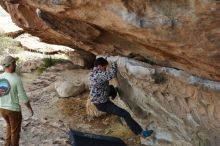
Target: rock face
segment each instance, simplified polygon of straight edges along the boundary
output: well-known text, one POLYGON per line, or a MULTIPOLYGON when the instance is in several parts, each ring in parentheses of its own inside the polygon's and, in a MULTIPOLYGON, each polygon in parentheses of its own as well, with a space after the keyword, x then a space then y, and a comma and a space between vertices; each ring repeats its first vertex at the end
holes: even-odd
POLYGON ((76 81, 76 82, 65 81, 61 80, 63 81, 59 81, 55 83, 55 88, 60 97, 69 97, 78 95, 84 91, 85 91, 85 84, 81 83, 76 81))
POLYGON ((14 22, 20 27, 31 34, 37 36, 46 42, 69 46, 78 51, 81 56, 89 62, 94 59, 95 55, 119 55, 141 61, 140 62, 124 58, 120 59, 114 58, 109 58, 117 61, 119 68, 118 78, 120 95, 121 99, 126 103, 144 128, 154 129, 156 132, 152 139, 146 140, 142 140, 143 144, 152 145, 169 146, 173 145, 178 146, 218 146, 220 143, 220 107, 220 87, 219 83, 220 79, 220 14, 220 4, 219 0, 180 0, 176 1, 172 0, 112 0, 108 1, 100 0, 49 0, 45 1, 39 0, 5 0, 0 2, 3 8, 9 12, 14 22))
POLYGON ((156 63, 163 66, 167 66, 181 69, 198 76, 220 81, 219 49, 220 45, 220 32, 219 28, 220 24, 220 4, 218 0, 204 0, 200 1, 192 0, 181 0, 177 1, 169 0, 131 0, 127 1, 123 0, 112 0, 107 2, 102 0, 95 0, 91 1, 85 0, 49 0, 45 1, 39 0, 32 1, 28 0, 5 0, 0 3, 10 14, 14 22, 20 27, 32 34, 39 37, 46 42, 64 45, 74 47, 84 56, 88 58, 94 58, 94 55, 101 54, 126 56, 146 62, 156 63))
POLYGON ((133 112, 138 121, 142 124, 143 128, 156 130, 154 136, 148 139, 143 139, 142 143, 147 145, 156 146, 216 146, 220 144, 220 107, 220 83, 208 80, 204 80, 179 70, 170 68, 156 66, 136 61, 131 59, 125 58, 110 57, 108 60, 117 61, 118 66, 120 69, 117 76, 120 97, 133 112))

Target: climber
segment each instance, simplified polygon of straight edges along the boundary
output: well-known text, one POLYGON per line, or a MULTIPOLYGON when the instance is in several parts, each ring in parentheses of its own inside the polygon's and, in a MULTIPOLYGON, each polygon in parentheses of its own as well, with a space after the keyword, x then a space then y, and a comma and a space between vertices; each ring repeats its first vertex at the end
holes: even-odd
POLYGON ((130 114, 125 110, 117 106, 112 102, 110 101, 109 96, 111 96, 113 100, 117 95, 117 88, 112 87, 114 86, 109 85, 109 80, 110 80, 116 76, 117 70, 117 64, 114 62, 112 66, 111 70, 107 71, 106 69, 108 65, 108 61, 101 57, 95 60, 93 69, 90 73, 90 86, 89 86, 91 98, 91 102, 95 105, 98 110, 104 112, 116 115, 120 117, 123 117, 128 126, 132 131, 135 135, 140 135, 145 138, 151 136, 153 132, 153 130, 143 130, 139 124, 134 120, 132 118, 130 114))

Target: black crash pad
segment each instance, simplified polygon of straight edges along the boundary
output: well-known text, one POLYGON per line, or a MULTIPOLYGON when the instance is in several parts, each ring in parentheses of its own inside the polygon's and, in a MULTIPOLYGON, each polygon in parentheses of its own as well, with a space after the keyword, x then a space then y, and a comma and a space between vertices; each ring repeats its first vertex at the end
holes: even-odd
POLYGON ((69 134, 70 141, 72 146, 126 146, 126 144, 119 138, 109 136, 95 135, 97 134, 85 133, 81 132, 70 129, 69 134))

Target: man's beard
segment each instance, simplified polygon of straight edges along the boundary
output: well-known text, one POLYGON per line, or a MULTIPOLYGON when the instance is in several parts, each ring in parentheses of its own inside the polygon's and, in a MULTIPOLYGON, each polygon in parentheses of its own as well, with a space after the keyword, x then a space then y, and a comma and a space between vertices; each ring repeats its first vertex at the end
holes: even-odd
POLYGON ((12 72, 15 72, 16 71, 16 67, 15 66, 12 70, 12 72))

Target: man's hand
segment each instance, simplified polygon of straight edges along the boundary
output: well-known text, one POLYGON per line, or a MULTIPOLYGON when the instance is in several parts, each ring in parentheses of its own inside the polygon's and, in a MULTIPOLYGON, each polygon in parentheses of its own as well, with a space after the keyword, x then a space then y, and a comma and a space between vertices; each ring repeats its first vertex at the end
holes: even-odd
POLYGON ((112 57, 107 57, 107 61, 113 63, 117 63, 120 57, 118 56, 110 56, 112 57))
POLYGON ((30 103, 30 102, 29 100, 26 104, 25 102, 26 107, 27 107, 31 114, 30 118, 32 116, 33 116, 34 113, 30 103))

